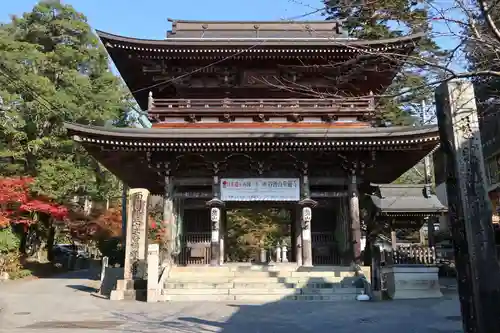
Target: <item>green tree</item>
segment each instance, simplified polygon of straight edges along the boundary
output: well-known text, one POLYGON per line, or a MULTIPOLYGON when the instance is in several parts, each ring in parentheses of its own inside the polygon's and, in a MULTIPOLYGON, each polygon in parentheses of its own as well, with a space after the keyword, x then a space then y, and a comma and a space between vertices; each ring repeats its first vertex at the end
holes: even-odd
POLYGON ((270 249, 274 249, 277 243, 285 241, 290 247, 290 241, 288 231, 288 227, 291 223, 290 211, 282 209, 234 209, 227 212, 227 230, 225 242, 225 247, 231 250, 227 253, 230 261, 236 262, 241 261, 246 261, 259 258, 260 248, 270 249))
MULTIPOLYGON (((500 7, 496 2, 491 4, 491 8, 488 12, 492 19, 492 23, 496 25, 492 28, 486 23, 486 19, 484 15, 474 15, 474 12, 467 13, 469 17, 473 17, 475 24, 466 26, 464 33, 466 37, 466 56, 468 63, 468 69, 471 73, 483 71, 494 71, 498 73, 500 69, 499 51, 500 47, 500 38, 495 34, 494 29, 498 29, 500 25, 500 7), (476 34, 480 34, 480 39, 476 34)), ((475 90, 479 111, 482 112, 498 113, 497 106, 500 101, 500 75, 477 75, 472 77, 472 80, 475 84, 475 90)), ((495 127, 495 124, 490 124, 495 127)))
MULTIPOLYGON (((338 0, 324 0, 327 19, 343 20, 345 28, 351 37, 368 40, 375 40, 398 37, 406 34, 420 32, 429 32, 431 28, 429 10, 432 4, 432 0, 425 1, 417 0, 351 1, 347 2, 338 0)), ((410 58, 404 60, 408 61, 397 75, 385 95, 392 97, 381 98, 380 103, 381 117, 394 125, 407 125, 415 123, 416 117, 420 115, 422 99, 431 104, 433 100, 434 88, 428 84, 441 74, 429 64, 443 64, 447 55, 429 36, 419 42, 410 58)))
POLYGON ((78 195, 101 199, 116 195, 119 190, 116 180, 82 149, 67 138, 63 126, 64 121, 93 125, 103 125, 108 121, 123 122, 129 99, 121 81, 109 71, 107 54, 88 24, 85 16, 68 5, 51 2, 37 4, 31 12, 25 13, 20 17, 13 17, 11 22, 0 27, 0 96, 1 100, 0 127, 0 173, 4 175, 28 175, 37 177, 33 189, 40 194, 50 197, 60 202, 66 202, 78 195))

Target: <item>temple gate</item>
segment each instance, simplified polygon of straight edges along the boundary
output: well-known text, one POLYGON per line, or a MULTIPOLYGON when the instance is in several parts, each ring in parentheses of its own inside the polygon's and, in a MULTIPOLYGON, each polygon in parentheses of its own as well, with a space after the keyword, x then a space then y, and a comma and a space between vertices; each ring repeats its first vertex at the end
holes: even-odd
POLYGON ((111 128, 66 124, 69 135, 130 188, 143 188, 163 198, 164 222, 170 230, 169 253, 162 263, 173 261, 173 266, 194 265, 224 266, 229 249, 224 244, 227 211, 234 208, 279 207, 290 210, 288 261, 293 261, 293 269, 324 265, 346 267, 361 263, 361 241, 363 225, 360 201, 372 183, 391 183, 439 145, 437 126, 410 127, 390 127, 379 120, 377 106, 377 97, 385 91, 403 63, 380 54, 381 50, 404 55, 410 53, 424 34, 416 34, 388 40, 366 41, 349 39, 339 22, 217 22, 173 21, 165 40, 147 40, 118 36, 98 31, 99 36, 136 100, 154 123, 152 129, 111 128))

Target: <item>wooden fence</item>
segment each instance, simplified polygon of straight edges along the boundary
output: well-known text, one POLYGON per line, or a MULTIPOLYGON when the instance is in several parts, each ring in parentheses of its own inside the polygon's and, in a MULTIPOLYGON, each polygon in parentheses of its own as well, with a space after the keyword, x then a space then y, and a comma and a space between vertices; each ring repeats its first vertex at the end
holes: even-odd
POLYGON ((391 251, 383 251, 382 256, 382 262, 388 265, 407 264, 434 265, 437 263, 436 256, 436 249, 433 247, 409 246, 401 246, 391 251))

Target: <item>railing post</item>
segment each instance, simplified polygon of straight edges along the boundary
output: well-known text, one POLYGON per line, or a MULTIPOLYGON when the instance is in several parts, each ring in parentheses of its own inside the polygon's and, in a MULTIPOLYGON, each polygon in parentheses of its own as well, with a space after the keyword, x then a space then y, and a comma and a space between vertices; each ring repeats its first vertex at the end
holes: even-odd
POLYGON ((267 255, 266 250, 263 246, 260 250, 260 262, 264 264, 265 263, 267 262, 267 255))
POLYGON ((369 96, 370 94, 369 101, 369 108, 372 110, 376 109, 375 108, 375 104, 373 91, 370 91, 369 96))
POLYGON ((277 263, 281 262, 281 247, 279 241, 276 246, 276 261, 277 263))
POLYGON ((152 91, 149 91, 148 98, 148 110, 152 110, 152 109, 154 106, 154 100, 152 91))
POLYGON ((288 262, 287 251, 287 246, 284 244, 283 243, 282 250, 282 262, 286 263, 288 262))

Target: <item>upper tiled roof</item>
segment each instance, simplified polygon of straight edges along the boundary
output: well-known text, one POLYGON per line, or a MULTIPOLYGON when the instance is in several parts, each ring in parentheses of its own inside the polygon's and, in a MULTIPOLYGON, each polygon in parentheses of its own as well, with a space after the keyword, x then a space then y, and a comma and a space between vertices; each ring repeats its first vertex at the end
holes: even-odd
POLYGON ((415 185, 409 184, 373 184, 374 192, 370 197, 375 206, 381 213, 389 215, 394 214, 439 214, 444 213, 448 210, 439 200, 436 195, 430 193, 430 185, 422 184, 415 185))
POLYGON ((167 32, 167 39, 184 38, 312 38, 347 38, 348 36, 342 28, 342 23, 338 21, 199 21, 179 20, 169 19, 172 24, 172 29, 167 32))

